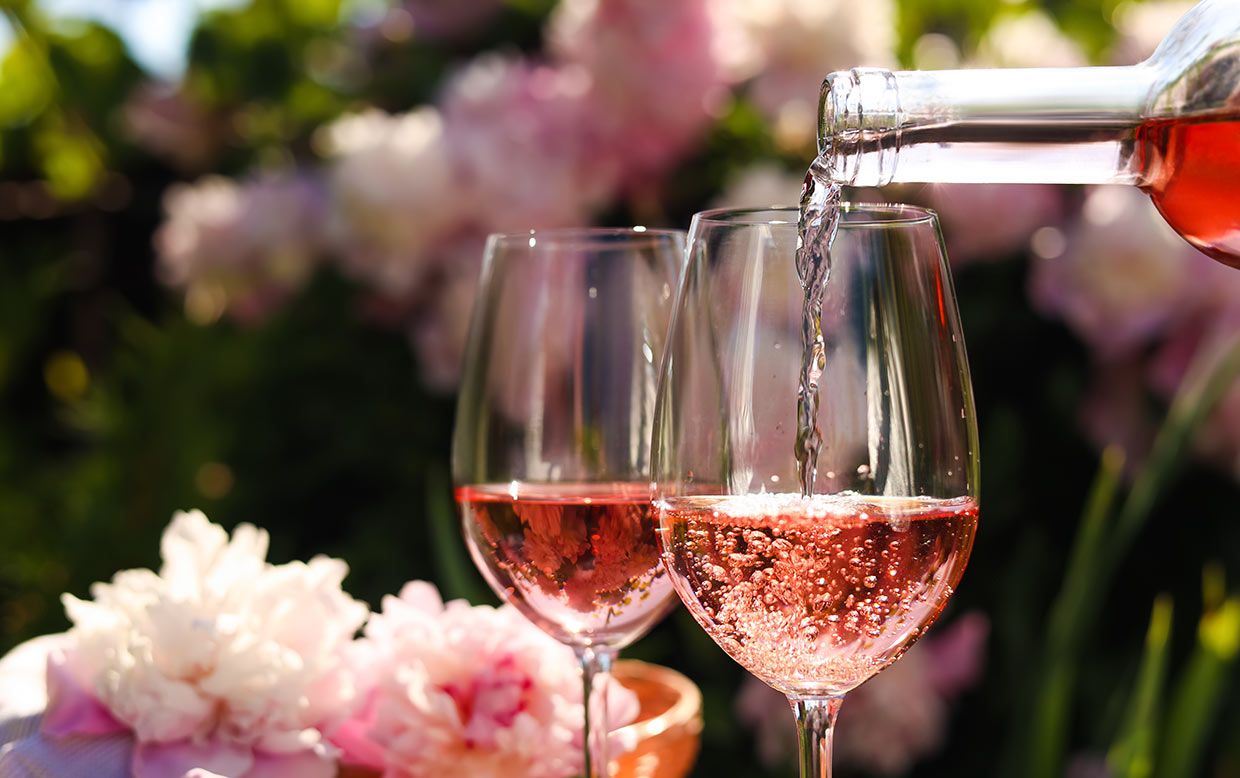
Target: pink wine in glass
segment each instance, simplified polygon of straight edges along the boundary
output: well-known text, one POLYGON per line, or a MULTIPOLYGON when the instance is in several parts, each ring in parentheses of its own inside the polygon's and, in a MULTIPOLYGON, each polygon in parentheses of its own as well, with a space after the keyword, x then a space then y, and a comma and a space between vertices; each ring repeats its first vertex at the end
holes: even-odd
POLYGON ((689 610, 721 647, 751 673, 787 694, 836 696, 847 692, 898 658, 940 613, 963 573, 976 531, 979 507, 970 497, 951 500, 834 495, 761 494, 741 496, 697 496, 660 501, 655 507, 665 565, 689 610))
POLYGON ((652 519, 649 483, 561 483, 539 484, 515 483, 458 487, 456 494, 471 555, 494 587, 536 624, 563 642, 582 645, 598 643, 619 647, 639 637, 667 612, 674 601, 674 590, 660 562, 652 519))

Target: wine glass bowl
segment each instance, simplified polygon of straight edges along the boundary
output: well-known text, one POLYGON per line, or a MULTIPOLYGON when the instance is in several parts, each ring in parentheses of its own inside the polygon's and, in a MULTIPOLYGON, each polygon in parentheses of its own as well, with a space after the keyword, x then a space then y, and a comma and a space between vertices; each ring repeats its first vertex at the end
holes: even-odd
POLYGON ((899 657, 939 615, 960 580, 977 530, 977 437, 966 356, 943 246, 934 213, 909 206, 843 205, 822 304, 820 400, 816 421, 821 438, 809 495, 800 489, 805 458, 798 456, 798 389, 801 376, 803 291, 796 269, 797 209, 701 212, 691 225, 687 264, 669 334, 656 413, 654 446, 655 510, 664 563, 683 602, 718 645, 755 676, 797 701, 838 699, 899 657))
MULTIPOLYGON (((453 476, 465 539, 474 562, 495 591, 547 633, 576 650, 585 674, 584 698, 590 701, 594 675, 607 672, 616 651, 646 633, 676 602, 670 581, 661 566, 651 514, 650 445, 658 370, 684 245, 684 232, 668 230, 586 228, 530 231, 489 237, 480 284, 471 319, 453 440, 453 476)), ((607 705, 587 704, 587 740, 600 748, 598 760, 586 759, 587 774, 606 766, 605 739, 589 734, 607 705)))

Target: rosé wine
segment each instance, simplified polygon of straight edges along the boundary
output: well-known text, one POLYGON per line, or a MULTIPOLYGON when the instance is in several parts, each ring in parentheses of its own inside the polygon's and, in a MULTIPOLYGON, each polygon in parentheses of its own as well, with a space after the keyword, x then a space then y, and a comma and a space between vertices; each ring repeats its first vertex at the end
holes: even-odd
POLYGON ((973 498, 951 499, 870 497, 846 493, 833 496, 780 494, 685 497, 656 501, 655 511, 664 562, 684 603, 716 642, 749 672, 788 695, 841 695, 897 659, 937 617, 959 581, 973 543, 979 510, 973 498))
POLYGON ((822 306, 830 271, 830 251, 838 229, 841 210, 841 186, 830 179, 826 169, 814 164, 809 168, 802 187, 798 225, 798 243, 795 257, 798 276, 804 291, 802 307, 802 361, 797 395, 798 423, 795 450, 802 495, 813 493, 819 449, 822 442, 822 435, 817 420, 820 406, 819 383, 826 361, 826 351, 822 328, 822 306))
POLYGON ((672 585, 660 562, 651 515, 650 485, 631 483, 563 483, 533 484, 518 482, 460 487, 456 493, 471 554, 494 588, 549 634, 570 645, 599 644, 620 648, 636 639, 668 611, 675 600, 672 585))
POLYGON ((1234 267, 1240 267, 1240 152, 1240 113, 1217 116, 1191 116, 1149 121, 1140 127, 1137 134, 1144 154, 1143 169, 1157 173, 1150 183, 1143 187, 1167 222, 1195 247, 1215 259, 1234 267))

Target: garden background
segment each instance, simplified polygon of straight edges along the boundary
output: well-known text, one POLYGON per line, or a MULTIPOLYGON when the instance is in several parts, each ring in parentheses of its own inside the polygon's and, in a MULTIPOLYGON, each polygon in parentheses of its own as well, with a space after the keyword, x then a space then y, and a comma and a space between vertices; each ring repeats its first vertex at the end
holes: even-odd
MULTIPOLYGON (((484 236, 493 231, 582 224, 684 226, 701 207, 792 202, 812 153, 817 84, 828 71, 860 65, 931 68, 1130 64, 1145 57, 1188 4, 1105 0, 562 0, 243 0, 222 5, 164 0, 2 1, 0 85, 0 651, 69 625, 58 599, 126 568, 158 566, 158 537, 175 509, 198 507, 227 528, 246 521, 271 531, 273 562, 327 553, 350 563, 346 590, 374 606, 409 579, 432 580, 446 596, 495 602, 465 554, 451 499, 448 453, 459 359, 484 236)), ((1240 388, 1235 334, 1240 323, 1240 273, 1208 261, 1178 239, 1136 189, 1042 186, 914 186, 852 195, 927 203, 942 214, 973 371, 982 446, 982 526, 964 582, 932 635, 844 704, 839 739, 842 775, 992 776, 1240 776, 1240 707, 1233 662, 1240 644, 1240 388)), ((624 654, 681 669, 703 688, 706 725, 695 775, 790 775, 792 721, 782 700, 759 691, 681 610, 624 654)))

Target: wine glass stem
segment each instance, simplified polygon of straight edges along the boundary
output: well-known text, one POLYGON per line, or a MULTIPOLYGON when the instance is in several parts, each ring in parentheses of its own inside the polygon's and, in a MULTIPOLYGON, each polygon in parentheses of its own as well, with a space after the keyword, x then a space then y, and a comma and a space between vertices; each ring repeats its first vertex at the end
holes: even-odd
POLYGON ((609 730, 606 680, 617 654, 615 650, 600 646, 576 647, 576 652, 582 668, 584 721, 583 736, 585 778, 605 778, 609 775, 608 736, 609 730))
POLYGON ((831 761, 834 726, 843 699, 843 695, 831 697, 814 697, 804 698, 788 696, 798 725, 800 771, 801 778, 830 778, 832 773, 831 761))

